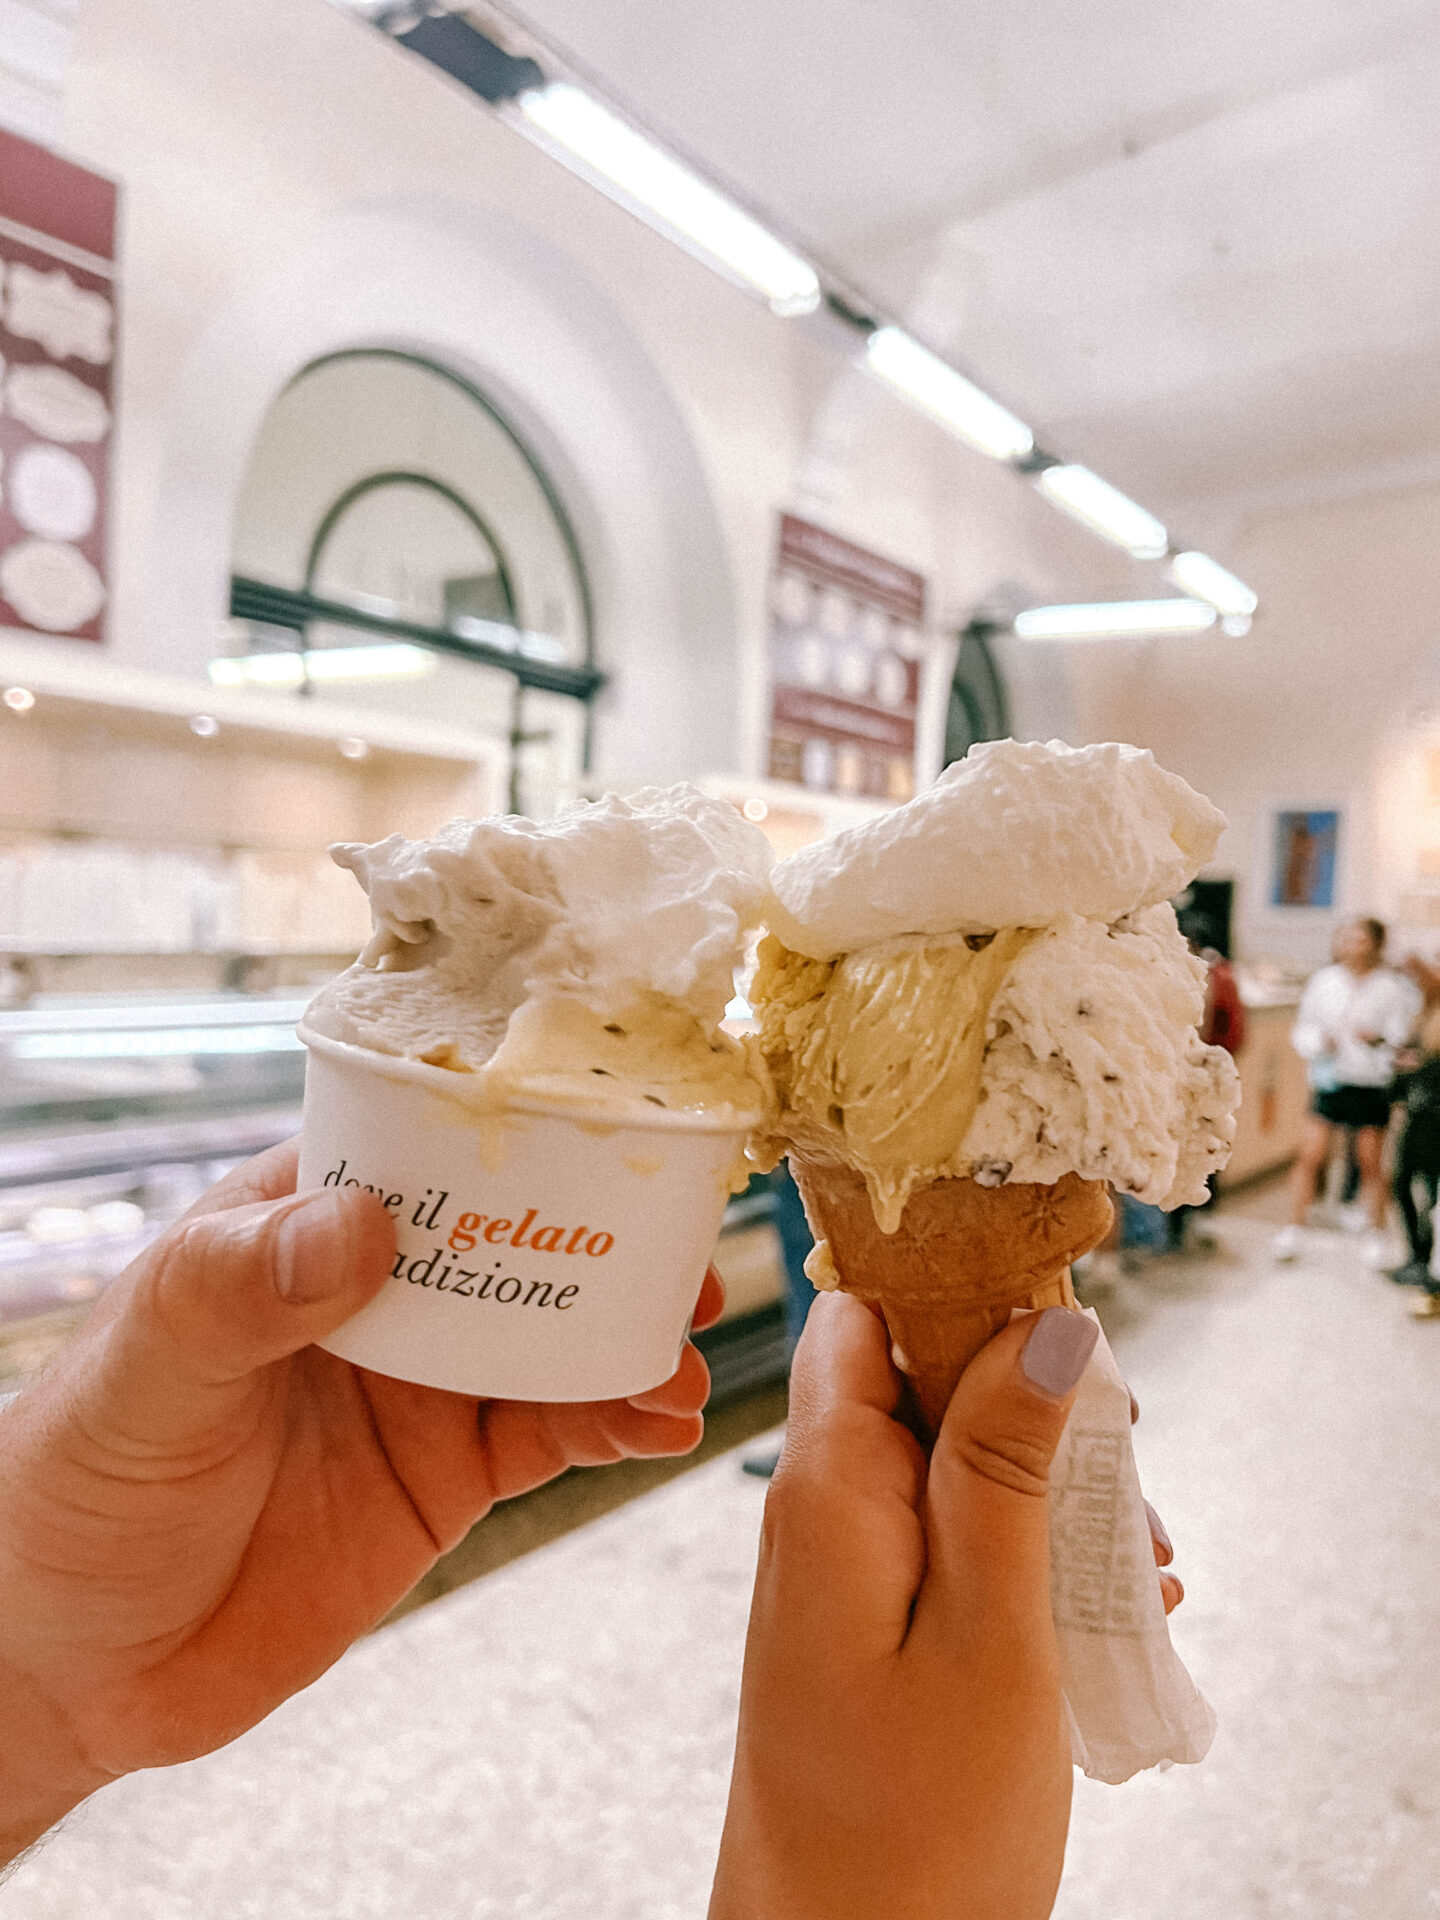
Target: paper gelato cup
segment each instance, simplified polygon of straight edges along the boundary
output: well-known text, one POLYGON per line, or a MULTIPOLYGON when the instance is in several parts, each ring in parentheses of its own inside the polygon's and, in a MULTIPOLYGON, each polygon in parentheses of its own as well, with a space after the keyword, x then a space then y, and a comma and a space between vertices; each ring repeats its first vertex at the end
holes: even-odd
POLYGON ((484 1397, 556 1402, 619 1398, 655 1387, 674 1373, 728 1196, 728 1174, 745 1131, 702 1114, 655 1109, 653 1119, 589 1115, 545 1102, 518 1100, 499 1109, 466 1102, 468 1076, 329 1039, 301 1025, 308 1053, 298 1189, 363 1187, 377 1193, 396 1223, 398 1250, 391 1276, 375 1300, 319 1344, 333 1354, 386 1375, 484 1397))

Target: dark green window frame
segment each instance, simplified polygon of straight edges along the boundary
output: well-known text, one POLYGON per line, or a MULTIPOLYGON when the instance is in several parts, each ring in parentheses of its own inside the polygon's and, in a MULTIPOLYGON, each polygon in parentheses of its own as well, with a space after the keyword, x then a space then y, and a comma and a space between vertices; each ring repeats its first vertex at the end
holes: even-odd
POLYGON ((529 688, 568 696, 589 705, 606 683, 607 676, 594 665, 592 607, 587 578, 569 520, 551 485, 515 432, 477 388, 442 365, 423 356, 384 348, 354 348, 326 355, 306 365, 296 380, 331 362, 354 358, 395 360, 415 366, 452 384, 495 423, 515 447, 545 496, 570 557, 581 600, 586 654, 584 664, 568 665, 538 660, 516 651, 465 638, 445 628, 396 619, 315 595, 310 588, 326 537, 347 506, 369 489, 402 480, 426 486, 444 495, 470 519, 498 557, 506 599, 513 608, 514 597, 500 542, 464 497, 431 475, 398 470, 366 476, 331 504, 312 537, 304 589, 289 589, 236 573, 231 580, 230 611, 233 618, 296 633, 302 646, 307 628, 317 623, 349 627, 395 640, 419 644, 445 655, 503 671, 514 678, 518 690, 529 688))

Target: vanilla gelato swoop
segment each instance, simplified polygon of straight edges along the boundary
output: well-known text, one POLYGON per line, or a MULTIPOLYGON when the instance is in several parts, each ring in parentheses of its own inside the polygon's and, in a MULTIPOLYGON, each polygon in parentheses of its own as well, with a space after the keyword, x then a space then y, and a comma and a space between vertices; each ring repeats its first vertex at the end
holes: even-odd
POLYGON ((1071 1171, 1165 1206, 1203 1201, 1207 1174, 1224 1162, 1233 1140, 1239 1081, 1229 1054, 1200 1042, 1206 970, 1187 950, 1168 902, 1212 854, 1224 822, 1218 811, 1141 749, 1113 744, 1080 749, 1005 741, 982 744, 908 805, 794 855, 776 868, 752 996, 761 1027, 759 1046, 780 1102, 778 1141, 863 1174, 880 1227, 894 1232, 910 1193, 940 1178, 1052 1184, 1071 1171))
POLYGON ((362 1047, 475 1076, 470 1088, 495 1102, 521 1095, 594 1109, 639 1104, 678 1110, 724 1110, 753 1119, 763 1099, 740 1046, 719 1029, 746 931, 759 917, 772 856, 767 840, 730 805, 680 786, 574 805, 544 825, 517 817, 452 822, 427 842, 392 836, 374 845, 337 845, 331 857, 354 872, 370 898, 375 933, 355 964, 319 994, 305 1017, 315 1032, 362 1047))

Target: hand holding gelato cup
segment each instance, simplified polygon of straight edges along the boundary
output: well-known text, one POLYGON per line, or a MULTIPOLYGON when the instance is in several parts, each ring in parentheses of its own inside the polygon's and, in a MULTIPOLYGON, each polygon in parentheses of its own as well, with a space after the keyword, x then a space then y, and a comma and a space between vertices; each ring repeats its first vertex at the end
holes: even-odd
POLYGON ((373 1190, 396 1222, 397 1263, 377 1299, 321 1344, 341 1357, 386 1374, 482 1396, 566 1402, 622 1397, 656 1387, 675 1370, 728 1194, 749 1175, 744 1142, 761 1118, 765 1097, 742 1048, 719 1028, 746 932, 758 919, 772 857, 767 840, 729 805, 682 786, 574 806, 544 825, 518 818, 453 823, 430 841, 389 840, 332 850, 367 888, 376 930, 357 962, 316 997, 300 1030, 309 1050, 300 1188, 355 1185, 373 1190))

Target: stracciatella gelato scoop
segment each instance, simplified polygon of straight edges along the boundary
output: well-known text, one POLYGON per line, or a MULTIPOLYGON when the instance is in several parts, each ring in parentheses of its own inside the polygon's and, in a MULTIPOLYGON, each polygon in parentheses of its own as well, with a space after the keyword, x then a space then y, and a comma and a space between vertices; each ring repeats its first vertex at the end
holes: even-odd
POLYGON ((719 1029, 748 930, 758 919, 773 858, 768 841, 732 807, 684 785, 573 805, 545 824, 518 817, 452 822, 429 841, 392 836, 372 845, 337 845, 331 857, 354 872, 370 898, 375 932, 355 964, 317 995, 305 1019, 314 1032, 358 1046, 479 1077, 498 1099, 519 1092, 591 1107, 637 1102, 675 1109, 729 1109, 754 1115, 763 1099, 742 1048, 719 1029))
POLYGON ((1214 851, 1224 816, 1143 750, 1117 744, 1082 748, 1006 741, 982 744, 909 804, 779 863, 751 995, 760 1023, 759 1047, 780 1104, 776 1142, 862 1173, 880 1226, 893 1232, 911 1192, 940 1178, 1052 1184, 1068 1173, 1114 1185, 1164 1207, 1204 1200, 1207 1175, 1229 1155, 1239 1083, 1229 1055, 1200 1041, 1206 970, 1188 951, 1168 902, 1214 851))

